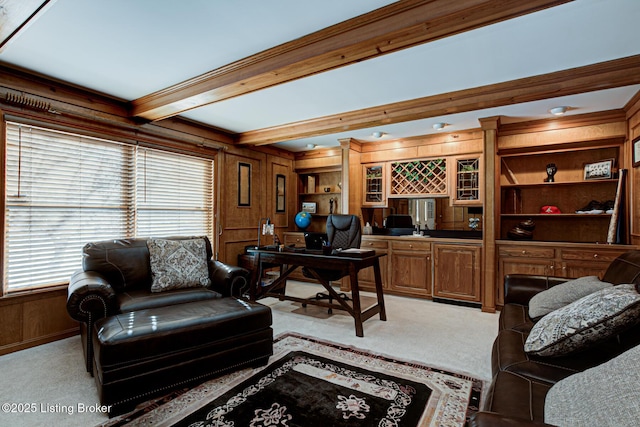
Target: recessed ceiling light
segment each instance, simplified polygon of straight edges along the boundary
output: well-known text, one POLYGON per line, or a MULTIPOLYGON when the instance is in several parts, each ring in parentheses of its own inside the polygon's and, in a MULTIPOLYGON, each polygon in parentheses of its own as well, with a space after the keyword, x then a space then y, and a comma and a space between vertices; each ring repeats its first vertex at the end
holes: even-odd
POLYGON ((442 123, 437 123, 433 124, 433 129, 437 130, 435 131, 439 131, 443 129, 444 129, 445 125, 446 127, 447 125, 448 124, 440 122, 442 123))
POLYGON ((316 148, 317 145, 315 144, 310 143, 305 146, 309 149, 313 149, 316 148))
POLYGON ((381 138, 384 134, 385 133, 378 131, 376 131, 372 133, 372 136, 376 138, 381 138))
POLYGON ((569 107, 565 106, 559 106, 550 109, 549 112, 554 115, 561 115, 565 114, 569 107))

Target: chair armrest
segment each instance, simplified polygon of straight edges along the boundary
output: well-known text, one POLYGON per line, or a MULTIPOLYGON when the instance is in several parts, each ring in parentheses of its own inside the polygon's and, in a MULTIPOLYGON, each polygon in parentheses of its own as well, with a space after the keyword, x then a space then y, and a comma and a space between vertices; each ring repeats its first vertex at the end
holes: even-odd
POLYGON ((78 270, 71 277, 68 289, 67 310, 70 316, 76 320, 89 323, 117 312, 115 292, 107 280, 100 274, 94 271, 88 271, 78 270))
POLYGON ((527 426, 534 427, 554 427, 549 424, 536 422, 520 418, 513 418, 492 412, 476 412, 470 419, 468 425, 470 427, 517 427, 521 426, 523 427, 527 426))
POLYGON ((243 289, 247 289, 249 285, 250 272, 244 268, 227 264, 220 261, 211 260, 209 263, 209 269, 210 277, 212 282, 211 289, 225 296, 241 296, 243 289))
POLYGON ((520 274, 506 275, 504 280, 505 289, 504 304, 511 303, 524 305, 528 305, 531 298, 536 294, 558 284, 565 282, 570 279, 565 278, 520 274))

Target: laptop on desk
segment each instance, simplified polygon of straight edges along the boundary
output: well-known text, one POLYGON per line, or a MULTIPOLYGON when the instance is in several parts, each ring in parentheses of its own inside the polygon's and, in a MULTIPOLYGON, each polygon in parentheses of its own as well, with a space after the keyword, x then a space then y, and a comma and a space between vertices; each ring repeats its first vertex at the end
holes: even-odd
POLYGON ((305 247, 308 252, 315 252, 322 253, 322 248, 323 242, 328 241, 328 237, 326 233, 316 232, 305 232, 304 235, 305 243, 305 247))

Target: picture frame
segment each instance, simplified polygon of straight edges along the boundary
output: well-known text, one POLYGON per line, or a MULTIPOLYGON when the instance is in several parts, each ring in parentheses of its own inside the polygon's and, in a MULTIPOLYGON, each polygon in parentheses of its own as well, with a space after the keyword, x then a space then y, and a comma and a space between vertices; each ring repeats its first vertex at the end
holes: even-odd
POLYGON ((315 214, 317 209, 317 203, 315 202, 303 202, 302 205, 302 211, 310 213, 315 214))
POLYGON ((632 145, 632 158, 633 164, 632 164, 634 168, 640 166, 640 135, 633 140, 632 145))
POLYGON ((247 207, 251 205, 251 164, 239 162, 238 165, 238 207, 247 207))
POLYGON ((275 208, 276 213, 282 213, 286 212, 286 176, 281 174, 277 174, 276 177, 275 193, 276 195, 276 210, 275 208))
POLYGON ((591 163, 586 163, 584 167, 584 180, 611 179, 613 178, 613 168, 615 159, 611 158, 591 163))

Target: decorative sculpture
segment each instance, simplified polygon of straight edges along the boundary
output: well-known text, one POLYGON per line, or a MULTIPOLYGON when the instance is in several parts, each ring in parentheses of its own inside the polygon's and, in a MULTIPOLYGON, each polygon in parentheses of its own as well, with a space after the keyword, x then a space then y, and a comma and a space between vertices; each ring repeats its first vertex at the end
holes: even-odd
POLYGON ((557 167, 556 167, 555 163, 550 163, 546 165, 547 179, 546 177, 545 182, 555 182, 554 180, 554 176, 557 171, 557 167))

